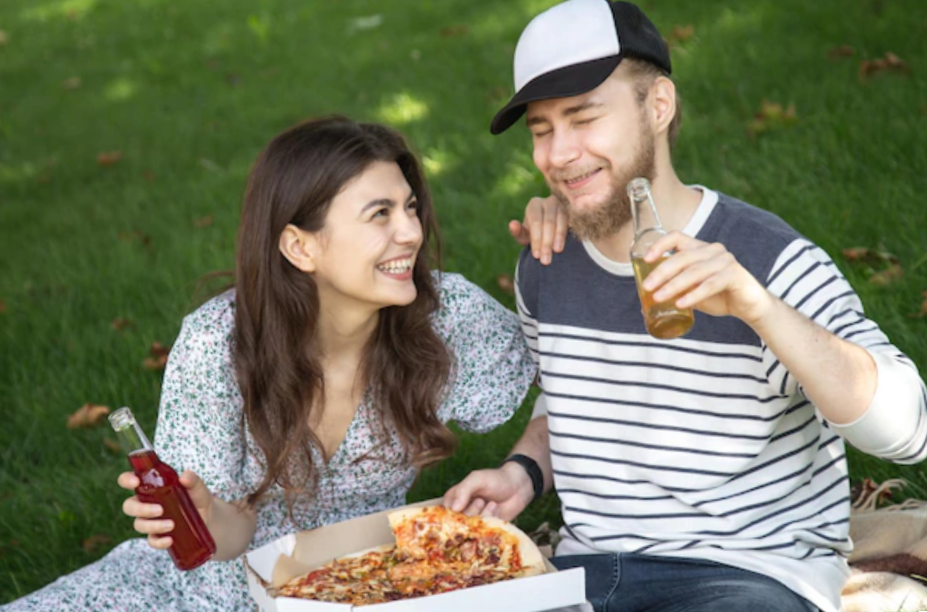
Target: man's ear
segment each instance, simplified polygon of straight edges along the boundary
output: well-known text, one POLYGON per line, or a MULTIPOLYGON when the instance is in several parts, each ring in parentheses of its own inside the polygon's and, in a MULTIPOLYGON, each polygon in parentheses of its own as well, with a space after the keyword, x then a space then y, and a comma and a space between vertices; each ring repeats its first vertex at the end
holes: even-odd
POLYGON ((649 99, 650 105, 649 110, 651 113, 654 129, 656 133, 661 133, 667 130, 677 111, 675 85, 673 81, 663 76, 657 76, 652 83, 649 99))
POLYGON ((313 233, 307 232, 289 223, 284 229, 279 238, 279 247, 280 251, 288 261, 298 269, 311 274, 316 270, 317 244, 317 238, 313 233))

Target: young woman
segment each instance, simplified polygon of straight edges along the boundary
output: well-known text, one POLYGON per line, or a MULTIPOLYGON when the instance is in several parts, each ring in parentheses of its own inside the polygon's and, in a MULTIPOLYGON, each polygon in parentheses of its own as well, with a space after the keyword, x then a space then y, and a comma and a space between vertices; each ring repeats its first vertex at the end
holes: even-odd
MULTIPOLYGON (((472 431, 486 431, 506 421, 521 402, 536 372, 515 315, 459 275, 431 272, 428 259, 438 250, 433 205, 418 163, 400 136, 385 127, 334 117, 304 123, 278 135, 256 159, 245 194, 238 241, 235 288, 207 302, 185 319, 165 371, 155 444, 160 457, 179 471, 217 543, 215 560, 187 573, 175 570, 166 552, 170 522, 158 519, 162 508, 129 498, 123 508, 149 540, 126 541, 101 560, 3 608, 4 612, 100 610, 202 610, 254 612, 238 555, 283 535, 402 505, 419 467, 451 455, 455 442, 448 421, 472 431)), ((139 483, 132 473, 120 475, 119 485, 132 489, 139 483)))

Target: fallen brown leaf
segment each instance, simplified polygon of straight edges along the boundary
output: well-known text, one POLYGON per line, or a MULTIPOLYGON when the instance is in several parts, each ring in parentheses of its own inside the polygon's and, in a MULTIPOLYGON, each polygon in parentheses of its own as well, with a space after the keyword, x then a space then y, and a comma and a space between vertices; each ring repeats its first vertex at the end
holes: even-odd
POLYGON ((927 291, 924 291, 922 295, 923 295, 923 302, 921 306, 921 310, 917 313, 914 313, 908 316, 915 318, 922 318, 927 317, 927 291))
POLYGON ((887 52, 883 58, 879 58, 872 60, 862 60, 860 64, 859 73, 859 77, 860 81, 864 82, 870 77, 879 73, 885 72, 910 73, 909 65, 892 52, 887 52))
POLYGON ((74 76, 66 79, 62 82, 62 87, 66 90, 74 90, 80 88, 82 84, 82 79, 78 76, 74 76))
POLYGON ((864 247, 854 247, 844 249, 840 252, 847 261, 868 266, 870 273, 869 282, 876 285, 885 286, 897 280, 903 276, 903 270, 898 257, 881 249, 872 249, 864 247))
POLYGON ((838 59, 842 58, 851 57, 855 54, 853 47, 846 45, 841 45, 843 46, 836 47, 829 50, 828 55, 829 59, 838 59))
POLYGON ((82 547, 87 553, 91 553, 102 545, 109 544, 112 540, 110 536, 103 534, 98 534, 88 537, 82 541, 82 547))
POLYGON ((694 25, 681 26, 683 25, 677 25, 672 28, 669 35, 665 40, 668 46, 672 48, 690 39, 694 34, 694 25))
POLYGON ((128 242, 137 240, 145 247, 149 246, 150 240, 151 240, 149 236, 138 230, 132 231, 122 231, 117 234, 117 239, 122 242, 128 242))
POLYGON ((143 363, 145 368, 151 370, 159 370, 164 368, 167 362, 168 356, 170 351, 170 347, 166 347, 156 341, 154 341, 149 349, 150 357, 146 358, 143 363))
POLYGON ((211 216, 205 216, 194 221, 194 228, 203 228, 211 226, 214 222, 214 218, 211 216))
POLYGON ((869 255, 870 249, 863 247, 854 247, 850 248, 842 249, 842 254, 845 259, 852 262, 861 260, 869 255))
POLYGON ((872 249, 864 247, 854 247, 843 249, 841 252, 844 258, 851 262, 863 262, 871 264, 883 264, 885 263, 896 264, 900 263, 898 257, 883 250, 872 249))
POLYGON ((133 323, 129 319, 121 317, 117 317, 111 321, 111 325, 115 331, 123 331, 133 323))
POLYGON ((150 182, 154 179, 154 175, 150 170, 146 170, 141 173, 143 177, 146 181, 150 182))
POLYGON ((0 31, 0 46, 5 45, 6 45, 8 41, 8 37, 5 31, 1 30, 0 31))
POLYGON ((515 291, 514 281, 510 275, 502 274, 497 276, 497 283, 500 289, 507 294, 514 295, 515 291))
POLYGON ((109 438, 105 438, 103 442, 105 447, 109 450, 116 454, 123 454, 123 450, 119 443, 109 438))
POLYGON ((785 127, 797 122, 797 115, 795 105, 791 103, 785 110, 780 103, 771 102, 767 100, 763 100, 761 104, 761 109, 756 114, 748 126, 747 131, 749 135, 754 136, 772 129, 785 127))
POLYGON ((67 420, 67 429, 73 429, 89 427, 94 427, 100 424, 104 417, 109 414, 110 410, 107 406, 98 405, 87 403, 69 416, 67 420))
POLYGON ((6 314, 7 312, 7 304, 4 300, 0 300, 0 314, 6 314))
POLYGON ((122 159, 123 155, 122 151, 112 151, 110 152, 100 152, 97 157, 97 162, 99 166, 106 167, 111 166, 117 163, 122 159))
POLYGON ((455 37, 467 34, 469 29, 467 25, 461 24, 456 24, 458 25, 446 26, 440 30, 440 35, 446 38, 455 37))
POLYGON ((898 68, 906 68, 907 64, 899 58, 892 52, 887 52, 885 56, 885 61, 889 67, 898 68))
POLYGON ((900 264, 895 263, 888 268, 872 275, 869 279, 870 283, 881 286, 885 286, 899 279, 903 276, 903 271, 900 264))

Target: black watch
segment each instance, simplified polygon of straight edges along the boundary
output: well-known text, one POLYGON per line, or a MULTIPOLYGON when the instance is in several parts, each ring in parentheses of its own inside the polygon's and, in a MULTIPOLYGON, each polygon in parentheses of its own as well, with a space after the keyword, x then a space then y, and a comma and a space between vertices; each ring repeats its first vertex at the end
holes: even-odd
POLYGON ((537 462, 529 456, 522 454, 515 454, 506 458, 500 465, 500 467, 509 462, 516 462, 524 468, 532 482, 534 493, 534 497, 532 502, 537 501, 543 495, 544 485, 543 474, 537 462))

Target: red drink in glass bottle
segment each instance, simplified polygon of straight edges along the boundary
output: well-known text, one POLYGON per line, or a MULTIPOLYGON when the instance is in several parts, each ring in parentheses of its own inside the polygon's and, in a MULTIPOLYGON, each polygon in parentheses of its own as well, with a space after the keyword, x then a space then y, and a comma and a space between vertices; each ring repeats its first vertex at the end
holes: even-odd
POLYGON ((136 489, 136 495, 142 502, 160 505, 164 509, 161 518, 171 519, 174 524, 173 530, 165 535, 171 537, 173 542, 168 551, 177 568, 184 570, 194 569, 209 560, 216 551, 215 542, 174 469, 159 459, 151 444, 137 423, 129 408, 123 407, 110 415, 109 419, 118 436, 121 445, 128 454, 128 458, 133 470, 142 483, 136 489))

